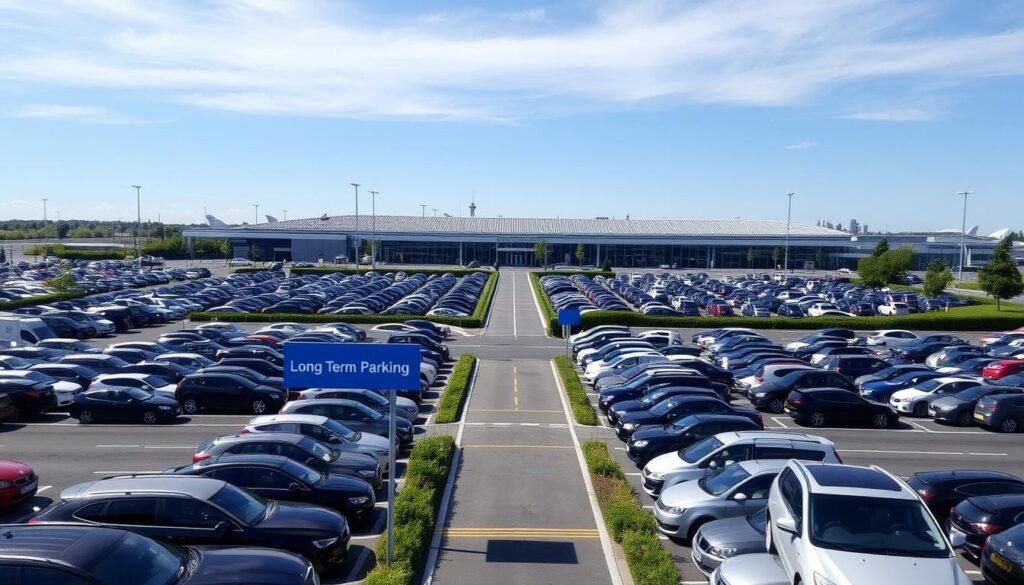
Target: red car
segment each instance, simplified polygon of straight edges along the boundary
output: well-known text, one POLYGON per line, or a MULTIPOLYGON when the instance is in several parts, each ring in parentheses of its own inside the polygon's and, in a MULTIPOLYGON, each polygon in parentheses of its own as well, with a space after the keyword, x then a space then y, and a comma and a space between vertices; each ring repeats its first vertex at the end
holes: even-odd
POLYGON ((728 305, 723 303, 721 304, 714 303, 716 304, 709 304, 707 308, 707 312, 709 316, 732 316, 734 313, 732 308, 728 305))
POLYGON ((997 380, 1013 374, 1024 372, 1024 360, 998 360, 990 364, 983 368, 982 373, 983 377, 988 379, 997 380))
POLYGON ((35 495, 38 487, 38 478, 31 467, 20 462, 9 460, 0 459, 0 509, 9 507, 35 495))

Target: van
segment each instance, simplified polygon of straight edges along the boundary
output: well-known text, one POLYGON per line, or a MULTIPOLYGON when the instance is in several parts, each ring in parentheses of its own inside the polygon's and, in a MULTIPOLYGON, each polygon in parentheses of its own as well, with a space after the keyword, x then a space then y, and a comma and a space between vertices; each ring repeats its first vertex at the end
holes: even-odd
POLYGON ((40 340, 58 337, 39 317, 27 317, 8 313, 0 316, 0 341, 8 343, 12 342, 37 344, 40 340))

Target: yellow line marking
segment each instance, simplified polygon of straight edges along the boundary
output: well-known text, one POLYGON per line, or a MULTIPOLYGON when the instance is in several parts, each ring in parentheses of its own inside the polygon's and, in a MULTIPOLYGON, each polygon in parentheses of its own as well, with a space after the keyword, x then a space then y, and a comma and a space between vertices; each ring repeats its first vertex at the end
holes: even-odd
POLYGON ((464 444, 461 448, 508 448, 523 449, 536 448, 559 449, 573 449, 573 446, 569 445, 501 445, 493 444, 495 445, 485 444, 464 444))
POLYGON ((563 413, 559 410, 528 409, 520 409, 473 409, 473 412, 512 412, 535 413, 563 413))
POLYGON ((513 380, 514 398, 514 402, 515 410, 519 411, 518 385, 518 370, 516 366, 513 366, 513 380))

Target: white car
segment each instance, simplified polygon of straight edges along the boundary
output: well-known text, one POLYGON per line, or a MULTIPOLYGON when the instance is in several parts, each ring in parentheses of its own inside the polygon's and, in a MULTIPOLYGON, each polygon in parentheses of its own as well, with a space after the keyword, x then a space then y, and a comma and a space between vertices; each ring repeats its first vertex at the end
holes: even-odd
POLYGON ((892 302, 877 306, 877 311, 879 315, 905 315, 910 314, 910 308, 906 303, 898 302, 892 302))
POLYGON ((852 274, 853 272, 851 269, 847 268, 843 267, 845 268, 840 268, 836 271, 839 273, 846 274, 852 274))
POLYGON ((810 306, 807 311, 808 316, 816 317, 817 316, 823 316, 825 311, 836 311, 840 310, 839 307, 831 303, 825 302, 819 302, 821 303, 816 303, 810 306))
POLYGON ((910 343, 919 338, 916 334, 905 330, 880 330, 869 333, 866 337, 866 344, 872 346, 885 345, 891 347, 901 347, 910 343))
POLYGON ((250 260, 243 258, 233 258, 228 261, 228 266, 245 266, 249 267, 254 266, 254 262, 250 260))
POLYGON ((769 553, 777 554, 786 574, 787 582, 811 585, 898 585, 917 584, 940 585, 967 585, 973 582, 958 565, 954 549, 963 546, 965 536, 954 534, 951 543, 917 493, 896 477, 879 468, 813 463, 791 460, 773 483, 768 499, 766 546, 769 553))
POLYGON ((109 389, 131 387, 138 388, 154 394, 171 398, 175 398, 177 384, 169 384, 167 380, 156 375, 139 373, 128 373, 124 374, 108 374, 97 377, 90 386, 88 390, 109 389))
POLYGON ((914 415, 920 417, 927 416, 929 402, 926 397, 952 394, 981 384, 979 380, 963 377, 941 377, 925 381, 911 388, 900 390, 892 394, 890 401, 890 405, 901 413, 914 415))

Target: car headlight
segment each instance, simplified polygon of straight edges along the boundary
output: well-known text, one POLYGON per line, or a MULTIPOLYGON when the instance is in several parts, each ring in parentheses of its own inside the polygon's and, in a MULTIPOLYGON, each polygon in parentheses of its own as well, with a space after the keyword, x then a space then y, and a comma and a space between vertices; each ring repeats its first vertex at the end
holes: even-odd
POLYGON ((833 581, 815 572, 813 575, 814 577, 814 585, 837 585, 833 581))
POLYGON ((165 411, 169 411, 173 410, 173 406, 163 405, 159 407, 160 410, 165 411))
POLYGON ((685 508, 666 506, 662 509, 667 513, 673 515, 681 515, 685 512, 685 508))
POLYGON ((315 548, 319 550, 325 549, 335 544, 339 541, 339 537, 334 537, 330 538, 313 541, 312 543, 315 548))
POLYGON ((357 473, 363 477, 375 477, 377 473, 375 470, 361 470, 357 473))
POLYGON ((623 425, 623 429, 628 430, 633 430, 638 426, 634 423, 626 423, 624 424, 623 425))
POLYGON ((348 502, 353 505, 361 505, 366 503, 371 499, 365 495, 360 497, 356 497, 348 498, 348 502))
POLYGON ((645 471, 648 478, 656 480, 661 480, 665 478, 666 473, 661 472, 645 471))
POLYGON ((733 547, 720 547, 712 546, 708 549, 710 554, 721 558, 729 558, 733 557, 737 553, 737 549, 733 547))
POLYGON ((634 442, 633 441, 632 446, 635 448, 643 448, 647 446, 649 441, 645 440, 639 440, 634 442))

